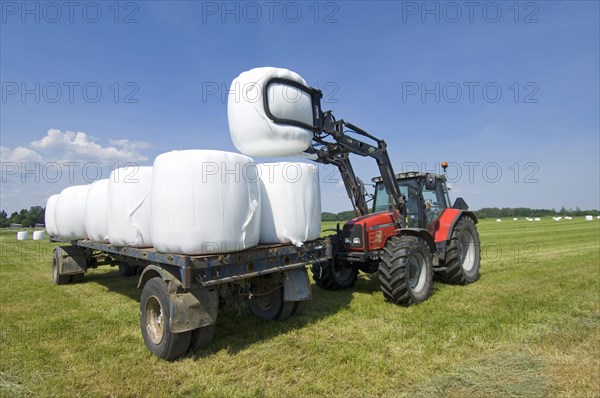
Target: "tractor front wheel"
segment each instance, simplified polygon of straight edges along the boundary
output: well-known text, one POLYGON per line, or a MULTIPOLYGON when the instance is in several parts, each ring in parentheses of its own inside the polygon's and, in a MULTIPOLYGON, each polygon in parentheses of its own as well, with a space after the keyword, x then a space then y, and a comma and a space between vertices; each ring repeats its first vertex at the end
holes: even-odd
POLYGON ((474 221, 469 217, 464 217, 457 222, 453 230, 447 247, 445 260, 443 264, 447 269, 438 275, 441 280, 447 283, 464 285, 476 281, 480 275, 480 242, 478 232, 474 221))
POLYGON ((379 273, 380 287, 386 300, 396 304, 406 306, 424 301, 430 296, 432 289, 433 270, 432 257, 429 247, 423 239, 413 236, 397 236, 390 238, 384 248, 379 267, 379 273))

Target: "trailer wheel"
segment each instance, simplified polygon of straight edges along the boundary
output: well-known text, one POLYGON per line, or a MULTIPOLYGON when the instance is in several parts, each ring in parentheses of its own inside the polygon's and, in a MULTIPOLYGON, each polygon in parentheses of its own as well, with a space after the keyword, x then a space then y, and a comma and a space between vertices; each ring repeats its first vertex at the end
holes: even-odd
POLYGON ((62 275, 59 273, 61 257, 63 251, 61 247, 57 246, 54 250, 53 254, 52 267, 52 282, 57 285, 62 285, 71 283, 72 275, 62 275))
POLYGON ((135 272, 134 267, 131 266, 125 263, 119 263, 118 268, 119 266, 119 275, 122 276, 127 277, 135 275, 135 272))
POLYGON ((216 328, 216 324, 212 324, 207 326, 196 329, 191 332, 191 339, 189 349, 188 347, 188 352, 196 352, 200 350, 209 346, 212 342, 215 334, 216 328))
POLYGON ((384 248, 379 267, 379 273, 380 287, 386 300, 396 304, 406 306, 424 301, 430 296, 432 288, 433 269, 432 264, 432 256, 426 242, 419 237, 407 236, 397 236, 390 238, 384 248))
POLYGON ((308 300, 303 300, 305 301, 296 301, 294 304, 294 308, 291 314, 292 317, 301 316, 304 311, 308 303, 308 300))
POLYGON ((165 282, 160 277, 155 277, 147 281, 143 289, 140 302, 140 325, 144 341, 149 351, 161 358, 168 360, 173 360, 185 353, 190 346, 191 336, 192 332, 174 333, 170 329, 169 298, 165 282))
POLYGON ((358 269, 350 267, 345 267, 341 265, 339 261, 333 259, 326 262, 313 264, 311 269, 316 285, 327 290, 340 290, 353 287, 357 279, 358 273, 358 269))
POLYGON ((446 257, 443 265, 447 268, 445 271, 439 273, 439 278, 446 283, 457 284, 466 284, 471 283, 479 279, 480 273, 480 242, 478 232, 474 221, 469 217, 464 217, 457 222, 452 232, 451 237, 447 246, 446 257))
POLYGON ((284 320, 290 317, 295 307, 295 302, 291 301, 287 302, 283 300, 283 285, 265 293, 257 294, 250 299, 249 308, 254 315, 265 320, 278 320, 276 321, 284 320))

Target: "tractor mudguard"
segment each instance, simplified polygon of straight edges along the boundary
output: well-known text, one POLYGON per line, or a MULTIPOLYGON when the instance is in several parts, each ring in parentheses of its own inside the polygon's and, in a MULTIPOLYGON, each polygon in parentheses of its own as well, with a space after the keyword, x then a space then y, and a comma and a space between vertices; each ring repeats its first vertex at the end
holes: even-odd
POLYGON ((423 239, 427 244, 432 254, 437 253, 437 248, 434 239, 426 229, 416 228, 404 228, 398 231, 398 235, 406 235, 415 236, 423 239))
POLYGON ((478 223, 477 217, 473 212, 450 208, 446 208, 442 213, 438 219, 434 237, 434 242, 445 242, 449 240, 455 225, 462 216, 467 216, 473 219, 474 223, 478 223))

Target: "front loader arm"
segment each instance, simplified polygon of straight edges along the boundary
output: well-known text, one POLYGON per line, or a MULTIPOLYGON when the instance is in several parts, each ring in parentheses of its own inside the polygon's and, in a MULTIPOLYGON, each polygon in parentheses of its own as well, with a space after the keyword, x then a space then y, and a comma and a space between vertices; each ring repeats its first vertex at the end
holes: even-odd
POLYGON ((368 215, 368 208, 360 180, 355 176, 348 154, 354 154, 375 159, 379 169, 386 190, 390 198, 390 212, 395 215, 395 222, 398 228, 405 228, 404 207, 404 201, 396 183, 394 171, 387 150, 387 146, 384 140, 375 137, 354 125, 343 120, 335 121, 330 113, 324 113, 322 133, 316 132, 313 138, 315 144, 305 152, 311 155, 317 155, 316 162, 336 165, 339 169, 348 194, 358 215, 368 215), (362 136, 375 141, 376 146, 367 143, 350 136, 344 131, 347 127, 351 133, 362 136))

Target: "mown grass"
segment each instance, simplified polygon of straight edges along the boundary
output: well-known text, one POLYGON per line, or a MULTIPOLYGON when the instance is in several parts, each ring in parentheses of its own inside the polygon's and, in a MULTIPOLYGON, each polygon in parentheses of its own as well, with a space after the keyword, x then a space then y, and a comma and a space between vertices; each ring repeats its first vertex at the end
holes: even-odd
POLYGON ((114 269, 91 270, 80 285, 56 286, 50 283, 50 258, 53 245, 48 242, 16 241, 14 232, 0 232, 0 395, 7 397, 24 396, 343 396, 493 397, 600 396, 600 370, 600 223, 574 220, 532 222, 505 220, 500 223, 484 220, 478 225, 482 242, 482 279, 470 286, 453 286, 436 283, 432 297, 423 304, 403 309, 384 302, 375 276, 361 275, 353 291, 331 292, 313 288, 313 300, 303 315, 277 324, 256 319, 245 309, 219 314, 215 344, 199 354, 169 364, 151 355, 144 346, 138 326, 139 293, 135 278, 120 278, 114 269))

